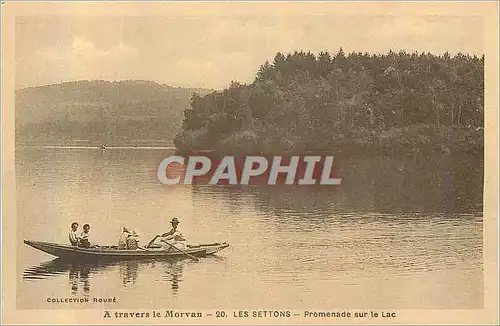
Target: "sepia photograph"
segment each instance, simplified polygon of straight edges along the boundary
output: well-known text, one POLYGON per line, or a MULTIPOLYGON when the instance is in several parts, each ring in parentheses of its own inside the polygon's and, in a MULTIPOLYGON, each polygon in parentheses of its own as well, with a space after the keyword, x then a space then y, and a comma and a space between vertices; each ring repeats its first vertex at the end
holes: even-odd
POLYGON ((498 324, 498 238, 498 2, 457 3, 265 2, 204 3, 200 2, 118 3, 2 3, 2 67, 9 67, 2 80, 2 260, 3 299, 10 292, 1 312, 5 323, 119 324, 123 323, 282 324, 423 323, 434 320, 454 324, 460 320, 485 324, 498 324), (41 314, 40 321, 23 316, 41 314))

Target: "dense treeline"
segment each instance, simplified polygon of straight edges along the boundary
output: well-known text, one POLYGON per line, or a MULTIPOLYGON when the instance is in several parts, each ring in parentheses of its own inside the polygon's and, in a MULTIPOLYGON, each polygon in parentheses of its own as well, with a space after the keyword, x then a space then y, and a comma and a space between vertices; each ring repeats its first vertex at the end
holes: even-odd
POLYGON ((447 53, 440 56, 422 53, 390 52, 384 55, 361 53, 351 53, 346 55, 341 48, 335 55, 323 51, 316 56, 309 52, 298 51, 285 55, 277 53, 272 63, 266 62, 260 67, 252 84, 244 85, 234 82, 227 88, 204 96, 194 95, 191 100, 191 108, 185 111, 183 130, 175 139, 176 146, 182 150, 201 149, 218 149, 247 151, 308 150, 365 151, 385 153, 397 153, 446 152, 461 151, 481 153, 483 144, 483 122, 484 56, 480 57, 460 54, 453 56, 447 53))

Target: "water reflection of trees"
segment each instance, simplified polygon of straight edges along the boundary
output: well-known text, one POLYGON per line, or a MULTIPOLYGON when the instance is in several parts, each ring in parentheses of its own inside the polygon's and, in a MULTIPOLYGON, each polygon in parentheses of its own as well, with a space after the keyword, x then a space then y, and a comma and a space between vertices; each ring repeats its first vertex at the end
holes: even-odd
POLYGON ((194 200, 200 196, 206 196, 223 199, 230 209, 236 211, 241 210, 242 204, 252 205, 264 213, 280 216, 290 212, 321 215, 323 211, 331 213, 364 212, 392 213, 428 212, 437 213, 457 213, 482 211, 483 177, 483 163, 478 157, 465 157, 441 156, 437 158, 419 158, 411 159, 377 158, 349 159, 338 162, 339 174, 343 179, 341 186, 274 186, 262 185, 240 186, 217 186, 193 185, 194 200))
POLYGON ((141 272, 145 274, 159 273, 159 281, 167 281, 172 284, 172 293, 176 295, 179 291, 179 284, 182 280, 182 275, 184 267, 185 261, 181 259, 177 259, 162 261, 145 260, 141 261, 136 260, 100 262, 68 262, 58 258, 53 260, 29 267, 24 271, 23 280, 41 280, 59 276, 66 273, 69 277, 69 284, 72 295, 77 295, 81 290, 85 296, 91 292, 91 281, 94 275, 106 270, 117 269, 123 287, 127 288, 136 283, 141 272))

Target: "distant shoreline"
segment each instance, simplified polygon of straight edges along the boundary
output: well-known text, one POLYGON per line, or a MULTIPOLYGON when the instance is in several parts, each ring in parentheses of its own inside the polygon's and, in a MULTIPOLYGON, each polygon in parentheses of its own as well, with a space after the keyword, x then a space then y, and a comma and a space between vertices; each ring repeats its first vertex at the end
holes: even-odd
POLYGON ((133 149, 163 149, 174 150, 178 149, 174 146, 166 146, 144 145, 139 146, 137 145, 116 145, 106 146, 102 149, 100 145, 91 145, 83 146, 85 145, 67 144, 56 145, 36 144, 16 144, 15 147, 18 148, 27 148, 50 149, 93 149, 100 150, 133 149))

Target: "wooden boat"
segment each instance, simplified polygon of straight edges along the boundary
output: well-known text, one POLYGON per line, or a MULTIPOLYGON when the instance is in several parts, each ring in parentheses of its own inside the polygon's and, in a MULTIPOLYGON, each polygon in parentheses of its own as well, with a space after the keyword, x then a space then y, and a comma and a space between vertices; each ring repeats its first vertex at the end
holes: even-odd
POLYGON ((226 242, 209 244, 195 245, 188 245, 186 250, 180 251, 174 249, 168 250, 157 248, 130 250, 119 249, 115 246, 105 246, 93 248, 80 248, 68 245, 47 242, 24 240, 24 243, 34 248, 62 259, 73 260, 125 260, 156 259, 187 258, 188 256, 182 252, 198 257, 208 255, 212 255, 230 246, 226 242))

